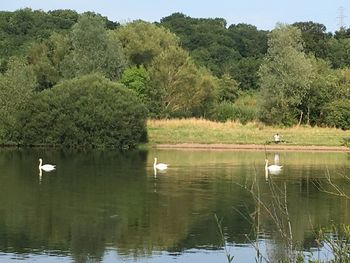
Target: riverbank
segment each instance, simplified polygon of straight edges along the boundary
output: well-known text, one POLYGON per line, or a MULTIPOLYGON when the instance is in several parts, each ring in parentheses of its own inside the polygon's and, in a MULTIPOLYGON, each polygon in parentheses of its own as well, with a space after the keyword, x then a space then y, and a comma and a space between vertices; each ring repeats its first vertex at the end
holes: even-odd
POLYGON ((329 152, 350 152, 350 148, 343 146, 314 146, 312 145, 304 146, 280 144, 276 145, 267 145, 245 144, 200 144, 182 143, 177 144, 156 144, 151 146, 152 148, 161 149, 181 149, 204 150, 236 150, 241 151, 239 150, 246 151, 254 150, 279 151, 309 151, 316 152, 314 151, 329 152))
POLYGON ((148 146, 152 147, 163 148, 183 148, 242 149, 293 150, 330 151, 346 151, 349 149, 346 145, 346 139, 350 138, 350 130, 346 131, 334 128, 314 127, 306 126, 282 127, 275 127, 267 126, 261 123, 249 123, 245 125, 231 121, 223 123, 210 121, 201 119, 171 119, 169 120, 149 120, 147 124, 149 140, 148 146), (282 144, 273 144, 273 134, 280 133, 282 144))

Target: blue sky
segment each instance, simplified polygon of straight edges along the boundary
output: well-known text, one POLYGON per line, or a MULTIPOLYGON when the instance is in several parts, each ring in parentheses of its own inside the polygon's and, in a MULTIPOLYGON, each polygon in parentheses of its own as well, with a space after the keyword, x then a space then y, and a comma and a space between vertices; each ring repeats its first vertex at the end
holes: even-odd
POLYGON ((277 22, 291 24, 289 23, 311 21, 321 23, 327 27, 327 31, 333 32, 339 28, 340 16, 340 7, 343 7, 344 25, 347 29, 350 25, 350 0, 238 0, 222 0, 212 1, 204 0, 202 1, 190 0, 115 0, 8 0, 1 3, 0 10, 14 11, 20 8, 29 7, 33 9, 41 9, 45 11, 57 9, 73 9, 80 13, 86 11, 93 11, 108 17, 111 20, 123 23, 138 19, 152 22, 157 21, 175 12, 181 12, 191 17, 204 18, 214 18, 216 17, 225 18, 228 24, 246 23, 254 25, 259 29, 270 30, 274 28, 277 22))

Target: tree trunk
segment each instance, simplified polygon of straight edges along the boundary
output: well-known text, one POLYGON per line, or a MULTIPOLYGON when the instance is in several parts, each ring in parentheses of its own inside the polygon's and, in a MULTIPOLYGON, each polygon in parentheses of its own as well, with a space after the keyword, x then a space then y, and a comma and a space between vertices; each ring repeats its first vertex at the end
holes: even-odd
POLYGON ((303 116, 303 112, 302 110, 300 116, 298 126, 300 126, 302 121, 303 116))

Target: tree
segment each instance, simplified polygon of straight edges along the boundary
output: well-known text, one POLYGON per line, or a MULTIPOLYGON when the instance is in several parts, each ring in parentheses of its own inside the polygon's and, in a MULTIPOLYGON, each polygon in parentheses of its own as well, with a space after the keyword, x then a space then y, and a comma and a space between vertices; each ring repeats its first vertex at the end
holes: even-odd
POLYGON ((323 108, 324 116, 324 123, 329 126, 340 128, 344 130, 350 130, 350 100, 348 99, 338 99, 340 100, 335 100, 325 105, 324 110, 323 108))
POLYGON ((150 86, 150 79, 149 72, 142 66, 139 67, 135 66, 125 70, 119 81, 127 87, 135 92, 143 103, 147 108, 151 117, 156 117, 160 110, 160 106, 156 99, 157 97, 157 88, 150 86))
POLYGON ((49 53, 48 46, 44 43, 35 42, 30 48, 27 55, 28 61, 33 67, 34 72, 36 76, 38 85, 35 90, 40 91, 49 88, 56 84, 59 80, 59 73, 58 68, 55 68, 48 56, 49 53))
POLYGON ((261 89, 261 113, 260 118, 265 122, 271 124, 279 124, 290 125, 297 122, 302 116, 304 112, 300 110, 303 100, 309 91, 313 76, 313 71, 312 64, 303 51, 302 44, 301 34, 300 30, 294 27, 283 25, 278 25, 270 34, 268 44, 269 46, 267 54, 259 70, 261 89))
POLYGON ((219 18, 212 19, 210 18, 192 18, 180 13, 175 13, 167 17, 162 18, 160 24, 168 28, 173 32, 180 37, 183 48, 190 52, 191 57, 193 58, 197 65, 207 67, 216 76, 220 78, 223 74, 229 73, 231 77, 240 82, 240 86, 242 90, 253 89, 257 89, 257 72, 261 61, 261 57, 266 53, 267 47, 267 32, 259 30, 253 25, 244 24, 230 25, 227 29, 227 23, 225 19, 219 18))
POLYGON ((204 70, 198 70, 188 53, 179 47, 170 47, 155 58, 149 69, 152 88, 155 90, 153 101, 160 105, 158 114, 163 117, 170 116, 190 116, 197 115, 204 116, 215 97, 216 81, 208 71, 204 70))
POLYGON ((263 58, 249 57, 244 57, 242 58, 236 62, 231 64, 229 71, 230 74, 232 78, 236 79, 239 83, 240 89, 244 91, 249 90, 257 90, 259 87, 259 83, 258 85, 259 80, 258 71, 263 60, 263 58))
POLYGON ((327 58, 331 61, 333 68, 342 68, 349 67, 350 65, 350 52, 349 54, 350 46, 350 38, 339 38, 341 39, 331 38, 327 43, 328 50, 327 58))
POLYGON ((330 34, 326 33, 326 28, 327 27, 322 24, 310 21, 308 22, 298 22, 291 25, 298 28, 299 28, 301 32, 304 45, 304 51, 307 53, 312 53, 318 58, 326 58, 327 52, 327 41, 331 36, 330 34))
POLYGON ((321 59, 317 59, 313 57, 310 57, 310 61, 312 64, 313 72, 313 76, 310 88, 305 96, 302 100, 302 102, 299 108, 305 114, 304 119, 306 123, 312 125, 316 124, 320 124, 322 120, 322 110, 324 105, 337 98, 337 91, 339 88, 339 79, 335 71, 330 68, 330 63, 321 59))
POLYGON ((241 56, 245 58, 249 57, 253 57, 258 58, 265 54, 267 50, 267 31, 258 30, 255 26, 241 23, 236 25, 230 25, 228 29, 228 34, 231 39, 233 48, 238 51, 241 56))
POLYGON ((88 14, 85 14, 80 17, 78 22, 73 27, 71 35, 72 47, 71 53, 66 56, 63 64, 64 74, 65 78, 70 78, 92 73, 101 73, 112 80, 118 79, 126 66, 126 61, 119 41, 109 34, 105 28, 105 23, 101 17, 88 14))
POLYGON ((0 12, 0 57, 8 59, 10 57, 16 55, 22 55, 29 44, 35 41, 43 41, 50 37, 54 32, 59 33, 67 33, 76 22, 79 16, 75 11, 67 10, 57 10, 46 13, 41 10, 31 10, 29 7, 24 9, 20 9, 13 12, 0 12))
POLYGON ((139 20, 132 22, 120 27, 113 32, 121 42, 125 53, 132 65, 140 65, 149 66, 154 58, 155 57, 165 50, 173 46, 178 46, 179 42, 178 37, 163 27, 157 26, 153 24, 139 20))
POLYGON ((45 90, 39 93, 25 104, 26 110, 21 112, 17 120, 16 130, 19 135, 17 139, 26 145, 38 144, 51 145, 80 146, 107 147, 126 149, 135 147, 139 142, 145 142, 147 137, 146 124, 146 110, 144 106, 137 97, 135 93, 127 89, 122 85, 111 81, 99 75, 92 74, 80 77, 62 82, 51 89, 45 90))
POLYGON ((228 74, 225 74, 219 79, 218 84, 217 97, 219 102, 226 101, 230 102, 234 102, 237 97, 238 97, 240 92, 239 87, 239 83, 228 74))
POLYGON ((216 76, 221 76, 229 68, 232 61, 236 61, 242 57, 237 50, 233 47, 234 42, 228 33, 226 27, 227 23, 225 19, 221 18, 192 18, 180 13, 175 13, 170 16, 161 19, 161 25, 169 29, 181 38, 182 47, 189 51, 191 56, 199 66, 203 66, 211 70, 212 73, 216 76))
POLYGON ((339 81, 337 90, 334 98, 341 99, 350 99, 350 68, 346 68, 338 70, 337 69, 336 73, 338 81, 339 81))
POLYGON ((218 89, 218 81, 207 69, 201 68, 198 73, 198 77, 197 83, 195 88, 196 92, 195 96, 193 97, 191 101, 193 105, 192 114, 197 117, 207 118, 209 114, 212 107, 217 100, 217 96, 216 92, 218 89))
POLYGON ((154 60, 149 70, 151 79, 151 84, 157 91, 156 97, 153 99, 161 105, 160 112, 161 116, 164 116, 178 114, 190 115, 193 107, 192 101, 195 97, 196 93, 196 84, 198 71, 188 53, 179 47, 171 47, 164 51, 158 56, 154 60))
POLYGON ((25 109, 25 105, 32 97, 34 93, 34 88, 36 85, 36 81, 34 73, 31 67, 27 65, 24 59, 16 58, 11 58, 9 62, 8 69, 4 74, 0 74, 0 141, 11 141, 15 135, 14 127, 16 122, 16 117, 19 112, 25 109))

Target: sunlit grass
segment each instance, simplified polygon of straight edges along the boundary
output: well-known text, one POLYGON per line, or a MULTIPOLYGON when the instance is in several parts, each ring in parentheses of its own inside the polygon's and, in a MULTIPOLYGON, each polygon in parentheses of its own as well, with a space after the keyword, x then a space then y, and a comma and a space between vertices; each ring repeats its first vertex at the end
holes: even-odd
POLYGON ((237 122, 229 121, 224 123, 192 118, 193 119, 175 119, 153 120, 148 120, 147 124, 150 144, 158 144, 193 143, 212 144, 216 143, 225 144, 264 144, 273 140, 273 135, 278 132, 281 136, 281 140, 290 145, 304 145, 327 146, 341 146, 344 140, 343 138, 350 137, 350 131, 344 131, 334 128, 329 128, 302 126, 298 126, 286 128, 267 126, 258 122, 254 122, 244 125, 237 122))

